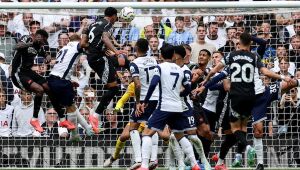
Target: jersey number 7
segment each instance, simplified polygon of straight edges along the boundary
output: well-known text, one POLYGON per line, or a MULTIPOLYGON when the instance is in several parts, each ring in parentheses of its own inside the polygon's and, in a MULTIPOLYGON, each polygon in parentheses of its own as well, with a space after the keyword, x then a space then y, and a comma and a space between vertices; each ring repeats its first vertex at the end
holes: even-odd
POLYGON ((179 73, 177 73, 171 72, 170 75, 175 76, 175 82, 174 82, 172 90, 174 90, 176 87, 179 76, 179 73))

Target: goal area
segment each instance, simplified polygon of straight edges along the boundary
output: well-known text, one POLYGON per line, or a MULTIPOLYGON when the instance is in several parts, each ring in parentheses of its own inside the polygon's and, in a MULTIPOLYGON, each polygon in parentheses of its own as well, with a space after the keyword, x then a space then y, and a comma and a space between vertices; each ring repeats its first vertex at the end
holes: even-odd
MULTIPOLYGON (((191 48, 190 61, 197 64, 200 50, 197 44, 201 36, 198 30, 198 25, 204 25, 205 31, 205 43, 209 44, 207 50, 212 54, 216 51, 221 51, 225 56, 238 46, 238 37, 243 31, 247 31, 253 36, 262 38, 267 42, 263 56, 261 56, 263 64, 269 69, 279 74, 286 75, 300 80, 300 1, 222 2, 76 2, 58 2, 51 0, 51 2, 32 2, 28 3, 12 2, 0 3, 0 88, 5 91, 5 103, 3 110, 7 108, 6 104, 13 106, 15 111, 2 117, 2 106, 0 112, 0 168, 49 169, 63 168, 72 169, 126 169, 134 163, 133 149, 129 138, 120 154, 120 158, 114 162, 110 168, 103 167, 103 163, 114 153, 116 142, 129 120, 130 115, 134 107, 134 97, 130 97, 120 112, 113 112, 117 102, 125 92, 131 80, 130 71, 123 68, 117 68, 117 74, 120 91, 102 115, 105 122, 104 130, 98 134, 91 136, 87 136, 82 128, 80 132, 81 141, 70 141, 70 132, 53 127, 47 127, 47 121, 53 126, 58 119, 53 110, 46 95, 43 100, 40 119, 46 125, 47 133, 40 134, 33 131, 27 134, 29 124, 24 115, 32 114, 32 111, 28 111, 32 105, 34 93, 26 98, 19 89, 12 87, 8 71, 18 39, 23 35, 31 35, 38 29, 45 29, 49 34, 47 51, 53 60, 47 65, 40 56, 35 59, 34 68, 41 75, 47 77, 53 66, 58 52, 61 47, 69 42, 69 36, 76 33, 80 34, 83 26, 93 23, 98 18, 103 16, 104 9, 111 6, 117 8, 118 12, 124 7, 129 6, 135 10, 135 19, 129 23, 117 21, 111 33, 115 40, 115 44, 118 49, 126 50, 128 56, 136 56, 134 45, 138 38, 147 38, 150 43, 149 50, 152 56, 159 58, 159 48, 164 42, 176 45, 190 44, 191 48), (179 26, 190 38, 173 35, 172 32, 176 32, 179 26), (183 26, 175 22, 179 20, 183 21, 183 26), (155 36, 156 43, 149 40, 155 36)), ((300 88, 294 88, 268 107, 268 116, 264 122, 263 148, 264 164, 267 169, 297 169, 300 165, 300 88)), ((86 53, 81 53, 72 76, 80 84, 76 89, 76 104, 84 116, 94 113, 97 105, 106 89, 98 75, 88 66, 86 53)), ((208 159, 213 167, 216 163, 211 160, 211 155, 219 153, 221 143, 224 138, 222 131, 222 116, 214 128, 214 138, 208 159)), ((159 139, 158 148, 158 157, 159 169, 168 169, 170 154, 167 142, 159 139)), ((254 135, 251 120, 249 120, 247 139, 249 145, 253 146, 254 135)), ((236 151, 236 146, 229 151, 225 161, 227 166, 231 167, 236 151)), ((247 164, 247 154, 243 154, 244 167, 235 169, 252 169, 247 164)), ((269 85, 273 80, 262 76, 265 85, 269 85)), ((257 44, 253 43, 253 51, 257 50, 257 44)), ((213 65, 213 58, 210 59, 209 66, 213 65)))

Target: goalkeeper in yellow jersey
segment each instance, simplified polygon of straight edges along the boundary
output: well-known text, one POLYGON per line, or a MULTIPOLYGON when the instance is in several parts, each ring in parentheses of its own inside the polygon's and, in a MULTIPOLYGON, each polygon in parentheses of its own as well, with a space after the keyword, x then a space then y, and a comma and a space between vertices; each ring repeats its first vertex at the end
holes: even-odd
MULTIPOLYGON (((124 146, 126 142, 130 137, 129 131, 130 123, 127 123, 127 124, 123 130, 121 135, 120 136, 117 140, 115 150, 111 157, 104 162, 104 167, 109 167, 115 160, 119 158, 119 155, 124 146)), ((114 110, 114 112, 120 112, 123 110, 124 104, 128 101, 130 97, 134 97, 135 96, 134 89, 134 84, 135 83, 131 82, 128 87, 125 93, 118 101, 114 110)), ((141 132, 142 132, 145 126, 145 124, 143 123, 141 123, 139 128, 138 131, 141 132)))
MULTIPOLYGON (((110 158, 109 158, 105 161, 103 166, 106 167, 107 167, 111 166, 114 161, 118 159, 121 151, 123 149, 126 142, 130 137, 129 131, 130 129, 130 123, 127 123, 121 134, 117 140, 114 153, 112 154, 110 158)), ((124 105, 129 99, 130 97, 134 97, 135 95, 134 89, 134 84, 135 83, 131 82, 128 87, 125 93, 118 101, 114 110, 114 112, 122 112, 124 105)), ((168 130, 166 127, 165 130, 161 133, 158 135, 166 141, 168 140, 170 135, 168 130)), ((141 133, 145 127, 145 123, 141 123, 138 129, 139 132, 141 133)))

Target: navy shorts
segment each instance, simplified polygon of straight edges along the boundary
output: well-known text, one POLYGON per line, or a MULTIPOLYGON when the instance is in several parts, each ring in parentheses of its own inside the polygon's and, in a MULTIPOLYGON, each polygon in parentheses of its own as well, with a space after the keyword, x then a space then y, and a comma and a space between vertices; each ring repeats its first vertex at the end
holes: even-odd
POLYGON ((58 103, 64 106, 71 106, 73 103, 74 105, 75 92, 72 84, 71 81, 62 79, 58 78, 60 77, 52 76, 51 75, 47 78, 48 82, 48 85, 51 91, 58 103))
POLYGON ((189 110, 183 112, 183 116, 185 117, 185 121, 182 123, 185 125, 185 129, 183 130, 187 131, 190 130, 194 130, 198 129, 196 127, 196 121, 193 113, 193 109, 189 109, 189 110))
POLYGON ((183 123, 186 122, 186 118, 183 114, 182 112, 169 112, 163 111, 156 109, 149 119, 148 122, 148 128, 158 131, 163 131, 165 127, 165 125, 168 125, 174 133, 175 132, 184 132, 186 125, 183 123))
POLYGON ((275 84, 272 84, 268 87, 266 87, 265 92, 258 96, 256 99, 254 106, 252 110, 252 116, 253 120, 252 124, 255 124, 262 121, 267 119, 267 114, 266 116, 267 110, 267 109, 270 105, 272 101, 278 100, 280 95, 280 85, 277 83, 273 83, 275 84))
MULTIPOLYGON (((130 122, 139 122, 137 123, 145 122, 146 120, 146 123, 153 112, 154 112, 157 106, 158 101, 149 101, 148 105, 145 109, 145 111, 141 116, 137 117, 135 114, 136 110, 136 106, 134 104, 134 108, 132 112, 131 113, 130 118, 130 122)), ((143 101, 140 102, 143 103, 143 101)))

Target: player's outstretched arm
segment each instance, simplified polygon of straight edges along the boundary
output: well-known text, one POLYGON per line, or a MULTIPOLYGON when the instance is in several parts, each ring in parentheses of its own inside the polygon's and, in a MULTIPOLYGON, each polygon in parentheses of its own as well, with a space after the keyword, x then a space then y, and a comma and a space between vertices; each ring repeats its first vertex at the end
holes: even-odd
POLYGON ((260 70, 260 72, 266 76, 267 76, 274 79, 279 79, 283 80, 287 82, 291 81, 291 78, 290 77, 277 74, 271 71, 265 67, 261 67, 260 70))
POLYGON ((180 97, 184 97, 189 95, 191 92, 191 84, 185 84, 187 85, 183 85, 184 89, 181 93, 180 91, 180 97))
POLYGON ((220 62, 221 63, 219 63, 212 69, 210 71, 206 77, 204 81, 204 83, 208 81, 208 79, 209 81, 211 77, 219 71, 224 68, 225 65, 224 64, 220 62))
POLYGON ((89 46, 88 39, 88 29, 86 28, 84 29, 83 29, 80 42, 80 47, 83 48, 87 48, 89 46))
POLYGON ((216 84, 220 81, 227 77, 228 75, 229 74, 225 71, 222 71, 221 73, 214 77, 210 80, 204 85, 206 89, 207 87, 208 89, 212 87, 212 86, 216 84))
POLYGON ((103 32, 102 36, 102 40, 107 48, 108 48, 113 51, 116 55, 117 56, 123 53, 125 53, 125 51, 121 50, 117 50, 113 44, 111 40, 111 37, 109 33, 107 32, 103 32))

